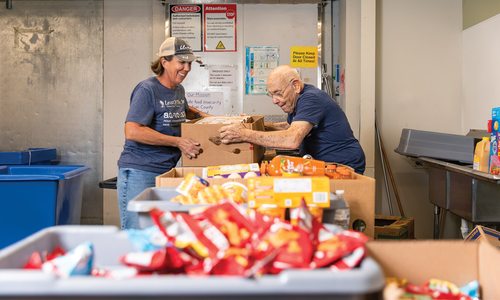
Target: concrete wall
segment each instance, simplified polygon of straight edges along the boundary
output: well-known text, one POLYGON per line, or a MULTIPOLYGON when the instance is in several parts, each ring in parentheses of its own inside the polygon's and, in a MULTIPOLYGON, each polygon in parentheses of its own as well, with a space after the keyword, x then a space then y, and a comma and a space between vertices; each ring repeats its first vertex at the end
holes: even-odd
MULTIPOLYGON (((377 5, 377 50, 376 116, 388 156, 406 215, 415 217, 416 234, 417 238, 432 238, 432 224, 433 208, 428 199, 428 188, 426 171, 414 167, 403 157, 393 151, 397 147, 402 128, 409 128, 449 133, 465 134, 461 125, 462 70, 461 66, 462 46, 462 2, 453 0, 419 0, 378 0, 377 5)), ((387 204, 383 195, 383 176, 377 166, 377 191, 378 211, 388 214, 387 204)), ((458 226, 451 226, 450 237, 458 236, 458 226)), ((453 223, 453 216, 449 213, 447 223, 453 223)))
POLYGON ((82 210, 82 223, 102 223, 102 195, 97 187, 102 174, 102 100, 103 96, 102 65, 103 34, 102 21, 102 1, 14 1, 12 9, 0 8, 0 151, 18 151, 33 147, 57 147, 60 164, 80 164, 90 167, 91 171, 83 175, 84 187, 82 210))

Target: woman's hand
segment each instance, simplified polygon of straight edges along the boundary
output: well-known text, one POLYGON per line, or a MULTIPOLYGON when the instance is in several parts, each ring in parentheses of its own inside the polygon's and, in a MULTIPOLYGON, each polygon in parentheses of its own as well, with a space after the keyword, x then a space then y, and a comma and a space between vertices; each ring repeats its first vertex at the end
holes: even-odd
POLYGON ((178 147, 189 159, 196 158, 202 151, 200 143, 190 138, 185 138, 179 137, 178 143, 178 147))

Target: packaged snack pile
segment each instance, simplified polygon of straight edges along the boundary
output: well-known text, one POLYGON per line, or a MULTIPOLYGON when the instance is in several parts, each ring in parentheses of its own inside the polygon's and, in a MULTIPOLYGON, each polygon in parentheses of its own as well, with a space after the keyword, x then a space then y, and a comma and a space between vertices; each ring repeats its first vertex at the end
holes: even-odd
POLYGON ((365 255, 365 244, 368 238, 361 233, 341 229, 335 226, 327 228, 313 218, 304 201, 293 224, 279 219, 269 217, 227 201, 217 205, 209 206, 204 210, 195 214, 178 213, 153 209, 150 214, 156 226, 141 230, 129 230, 129 238, 138 250, 116 258, 123 264, 122 268, 114 267, 110 268, 93 266, 93 248, 91 243, 84 243, 66 253, 56 248, 53 254, 34 253, 25 268, 35 268, 64 277, 79 275, 90 275, 111 278, 123 278, 156 274, 226 275, 252 277, 264 274, 277 274, 284 270, 296 268, 307 270, 318 268, 329 268, 333 271, 348 270, 358 266, 365 255))
POLYGON ((436 299, 459 300, 475 300, 479 299, 479 285, 478 281, 473 281, 459 288, 454 284, 445 280, 435 279, 431 279, 422 285, 416 285, 409 283, 404 279, 392 278, 387 278, 386 283, 386 287, 384 290, 384 299, 387 300, 397 299, 408 300, 432 300, 436 299))
POLYGON ((188 173, 176 189, 176 191, 180 194, 170 200, 173 202, 184 204, 216 204, 225 199, 232 201, 239 204, 246 203, 247 199, 247 187, 241 183, 235 182, 227 182, 221 185, 211 185, 204 179, 192 173, 188 173))

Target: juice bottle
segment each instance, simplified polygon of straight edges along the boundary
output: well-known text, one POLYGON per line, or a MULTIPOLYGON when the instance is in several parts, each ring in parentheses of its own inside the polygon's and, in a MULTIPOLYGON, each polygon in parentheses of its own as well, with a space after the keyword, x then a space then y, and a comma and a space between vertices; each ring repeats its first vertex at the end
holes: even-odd
POLYGON ((474 155, 473 168, 475 170, 488 173, 489 169, 490 146, 490 141, 489 137, 483 137, 481 141, 476 144, 474 155))

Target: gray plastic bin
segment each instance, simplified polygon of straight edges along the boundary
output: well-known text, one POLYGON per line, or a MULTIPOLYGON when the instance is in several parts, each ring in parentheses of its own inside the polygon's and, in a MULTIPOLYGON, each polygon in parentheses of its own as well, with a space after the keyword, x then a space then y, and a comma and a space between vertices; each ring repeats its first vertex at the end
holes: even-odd
POLYGON ((72 298, 76 297, 89 298, 143 299, 147 298, 194 299, 309 299, 313 298, 336 299, 380 299, 384 283, 384 276, 378 264, 372 258, 366 258, 358 269, 341 272, 333 272, 328 269, 308 270, 287 270, 278 275, 266 275, 256 279, 251 279, 229 276, 203 276, 167 275, 147 276, 125 279, 113 279, 83 276, 66 279, 60 279, 37 270, 12 269, 22 267, 33 251, 51 250, 54 246, 59 245, 66 249, 70 249, 87 240, 93 243, 95 250, 95 267, 112 267, 121 266, 117 259, 122 255, 133 250, 132 244, 128 241, 127 234, 112 226, 58 226, 45 229, 0 251, 0 297, 35 296, 53 300, 55 296, 72 298))
MULTIPOLYGON (((147 188, 128 203, 127 210, 129 211, 138 213, 139 217, 139 228, 145 228, 153 225, 149 212, 154 208, 166 211, 183 212, 188 212, 192 209, 208 206, 204 204, 192 205, 185 205, 171 202, 170 199, 180 194, 174 190, 176 188, 162 187, 150 187, 152 188, 147 188)), ((331 194, 330 204, 330 208, 324 209, 323 218, 323 223, 332 224, 334 219, 334 202, 333 197, 331 194)))
POLYGON ((401 134, 399 146, 394 150, 399 154, 412 157, 427 157, 459 162, 469 164, 473 164, 473 159, 475 142, 474 138, 475 137, 425 131, 403 128, 401 134))
POLYGON ((207 206, 202 204, 196 205, 185 205, 178 203, 172 202, 169 200, 180 194, 174 190, 176 188, 160 187, 161 188, 151 187, 152 188, 147 188, 128 203, 127 210, 133 212, 137 212, 139 216, 139 228, 144 228, 154 225, 150 217, 149 213, 151 209, 156 208, 166 211, 183 212, 188 212, 192 209, 207 206))

